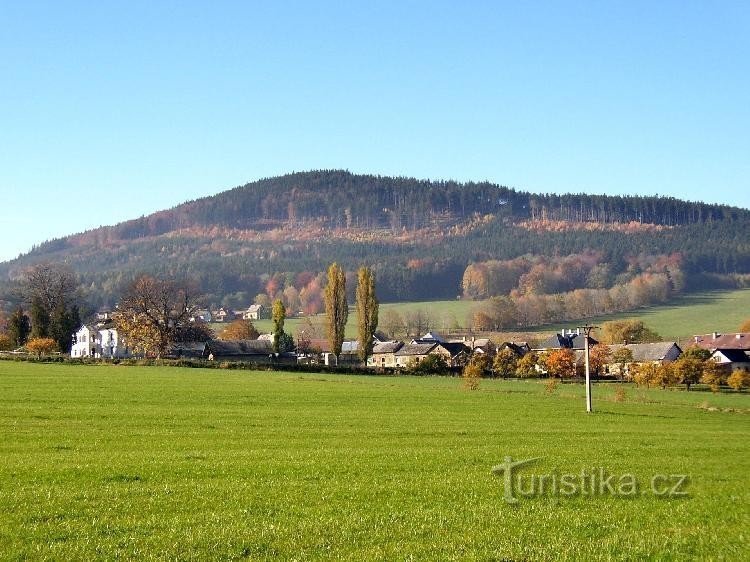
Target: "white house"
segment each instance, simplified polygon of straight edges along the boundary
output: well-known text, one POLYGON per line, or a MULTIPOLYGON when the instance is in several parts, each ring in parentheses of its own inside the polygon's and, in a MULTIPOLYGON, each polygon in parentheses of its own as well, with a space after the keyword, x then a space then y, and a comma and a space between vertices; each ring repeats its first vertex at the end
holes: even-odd
POLYGON ((118 358, 130 357, 131 353, 123 336, 113 327, 84 325, 75 333, 73 344, 71 350, 71 357, 118 358))

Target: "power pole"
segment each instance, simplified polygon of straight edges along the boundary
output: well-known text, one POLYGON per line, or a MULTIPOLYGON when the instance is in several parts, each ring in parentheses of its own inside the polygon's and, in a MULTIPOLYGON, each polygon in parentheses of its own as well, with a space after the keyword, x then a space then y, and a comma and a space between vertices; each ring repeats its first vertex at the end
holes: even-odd
POLYGON ((578 327, 583 330, 584 336, 585 379, 586 393, 586 413, 593 413, 592 401, 590 372, 589 355, 589 339, 591 331, 596 327, 589 325, 585 325, 578 327))

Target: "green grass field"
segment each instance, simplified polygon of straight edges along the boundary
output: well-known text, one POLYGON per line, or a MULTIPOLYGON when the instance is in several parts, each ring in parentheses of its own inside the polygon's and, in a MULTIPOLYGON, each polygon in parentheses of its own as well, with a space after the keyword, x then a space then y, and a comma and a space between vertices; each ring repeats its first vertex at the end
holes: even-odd
MULTIPOLYGON (((676 298, 670 304, 641 309, 625 313, 605 316, 588 319, 587 322, 599 325, 605 321, 625 319, 639 319, 665 339, 687 341, 694 335, 711 333, 715 331, 727 333, 737 331, 742 322, 750 318, 750 288, 730 291, 714 291, 690 294, 676 298)), ((554 327, 538 328, 540 332, 554 331, 554 327)))
MULTIPOLYGON (((685 341, 695 334, 703 334, 715 331, 726 332, 736 331, 742 322, 750 318, 750 288, 740 290, 700 292, 679 297, 669 304, 618 314, 586 319, 586 321, 598 325, 605 321, 624 319, 640 319, 665 339, 685 341)), ((451 301, 436 301, 381 304, 381 319, 387 310, 395 310, 403 315, 418 310, 426 311, 433 320, 437 331, 447 331, 457 322, 459 326, 465 326, 473 308, 481 304, 474 301, 455 300, 451 301)), ((530 336, 524 335, 519 337, 533 337, 534 333, 545 334, 572 327, 572 325, 552 325, 528 329, 530 336)), ((305 327, 306 319, 292 318, 286 320, 285 328, 288 333, 296 334, 305 327)), ((356 313, 352 308, 346 328, 346 337, 357 338, 356 313)), ((260 332, 269 332, 273 329, 271 320, 254 322, 260 332)), ((318 325, 321 334, 325 334, 323 327, 324 315, 319 315, 310 320, 318 325)), ((213 324, 218 333, 223 325, 213 324)))
POLYGON ((550 396, 539 382, 483 381, 478 392, 462 390, 458 379, 244 372, 154 367, 44 365, 0 361, 0 558, 10 560, 176 559, 265 560, 526 560, 691 559, 740 560, 749 558, 750 395, 628 389, 625 402, 614 401, 615 385, 595 385, 595 414, 583 413, 583 387, 563 384, 550 396), (490 472, 507 454, 516 459, 540 458, 521 474, 576 473, 602 468, 612 475, 633 474, 642 485, 637 496, 592 495, 523 497, 516 506, 504 502, 502 480, 490 472), (666 499, 650 494, 649 479, 656 474, 689 474, 688 497, 666 499))

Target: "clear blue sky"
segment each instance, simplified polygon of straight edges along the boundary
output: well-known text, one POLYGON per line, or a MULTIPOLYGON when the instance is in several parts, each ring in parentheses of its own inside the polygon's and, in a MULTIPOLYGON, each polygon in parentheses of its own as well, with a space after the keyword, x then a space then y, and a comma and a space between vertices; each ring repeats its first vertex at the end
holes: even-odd
POLYGON ((516 2, 183 2, 26 2, 0 3, 0 259, 9 259, 43 240, 135 217, 259 178, 298 170, 344 167, 354 172, 465 180, 488 180, 530 191, 664 195, 750 207, 750 2, 516 2))

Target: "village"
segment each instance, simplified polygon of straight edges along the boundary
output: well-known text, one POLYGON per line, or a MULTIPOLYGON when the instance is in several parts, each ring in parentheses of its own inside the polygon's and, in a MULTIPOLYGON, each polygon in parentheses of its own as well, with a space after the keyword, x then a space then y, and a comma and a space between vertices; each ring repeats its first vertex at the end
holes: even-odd
MULTIPOLYGON (((186 359, 199 361, 238 362, 269 366, 314 365, 341 369, 366 368, 378 372, 460 373, 465 366, 479 358, 488 376, 499 376, 576 378, 582 376, 585 362, 586 337, 580 327, 562 330, 537 342, 519 341, 499 341, 474 333, 445 336, 434 330, 404 341, 390 338, 379 330, 374 332, 371 351, 364 357, 358 340, 343 340, 338 356, 325 338, 306 338, 304 330, 297 334, 292 349, 274 353, 274 334, 260 334, 254 339, 225 339, 220 337, 203 340, 173 342, 161 359, 186 359)), ((633 380, 633 374, 643 365, 662 366, 672 364, 687 353, 699 356, 721 369, 725 377, 735 372, 747 373, 750 369, 750 333, 712 333, 693 336, 692 340, 680 345, 677 341, 601 343, 593 336, 587 336, 593 376, 604 379, 633 380)), ((118 332, 107 310, 97 314, 94 321, 80 327, 74 335, 70 356, 74 359, 88 358, 114 360, 143 357, 128 346, 127 338, 118 332)), ((234 321, 251 321, 270 319, 270 308, 255 303, 244 310, 196 310, 189 321, 200 324, 228 324, 234 321)))

